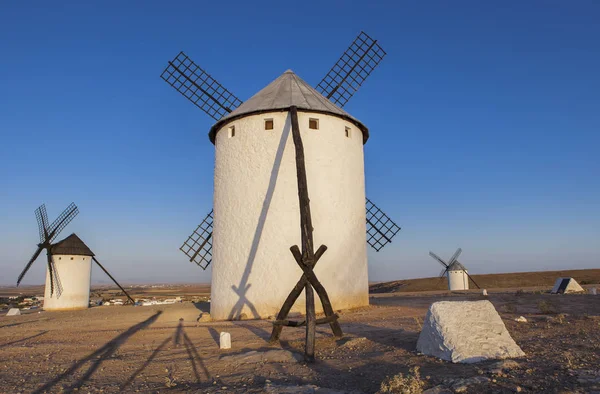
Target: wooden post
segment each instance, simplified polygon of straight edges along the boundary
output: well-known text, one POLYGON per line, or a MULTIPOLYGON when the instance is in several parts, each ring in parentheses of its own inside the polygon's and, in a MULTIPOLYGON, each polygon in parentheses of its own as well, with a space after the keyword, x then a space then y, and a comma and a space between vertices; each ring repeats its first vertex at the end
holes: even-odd
MULTIPOLYGON (((298 191, 300 214, 301 230, 302 252, 302 261, 305 266, 312 266, 314 259, 313 232, 312 222, 305 164, 304 152, 302 139, 300 134, 297 109, 294 105, 290 108, 292 135, 295 149, 298 191)), ((309 361, 314 361, 314 351, 316 327, 315 322, 316 318, 315 314, 314 293, 311 284, 307 282, 305 286, 306 304, 306 333, 305 358, 309 361)))
POLYGON ((289 294, 277 316, 270 339, 271 343, 278 340, 283 326, 297 326, 306 325, 305 359, 310 362, 314 360, 314 353, 316 329, 316 324, 322 324, 329 323, 335 336, 341 337, 343 333, 337 320, 338 316, 334 313, 329 298, 325 289, 318 280, 313 271, 314 266, 327 249, 324 244, 314 253, 313 231, 303 146, 298 122, 297 107, 291 106, 290 110, 293 142, 295 147, 296 163, 301 230, 302 251, 295 245, 290 248, 295 260, 303 271, 303 275, 289 294), (286 319, 289 312, 301 292, 303 287, 306 295, 306 320, 302 322, 291 322, 286 319), (326 318, 317 320, 315 312, 314 291, 318 294, 323 306, 326 318))
MULTIPOLYGON (((286 299, 282 306, 277 316, 277 321, 282 321, 286 319, 293 305, 297 299, 299 297, 307 282, 307 277, 304 273, 303 275, 292 290, 286 299)), ((270 339, 270 342, 274 342, 278 341, 282 330, 283 326, 279 325, 274 325, 270 339)), ((314 267, 320 258, 325 252, 328 248, 322 244, 315 254, 315 258, 313 266, 314 267)), ((297 252, 299 253, 301 259, 301 252, 297 252)), ((297 249, 297 246, 294 247, 297 249)), ((294 251, 291 252, 294 254, 294 251)))

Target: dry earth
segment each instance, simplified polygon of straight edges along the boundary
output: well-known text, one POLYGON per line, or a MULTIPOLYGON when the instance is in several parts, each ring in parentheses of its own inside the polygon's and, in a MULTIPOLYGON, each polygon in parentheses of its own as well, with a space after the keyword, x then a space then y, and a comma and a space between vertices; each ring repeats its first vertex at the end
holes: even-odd
POLYGON ((489 298, 500 313, 510 333, 528 356, 502 371, 492 361, 470 365, 454 364, 415 354, 415 347, 421 324, 429 305, 438 300, 473 300, 483 298, 477 294, 439 293, 414 295, 404 293, 380 294, 372 296, 369 308, 341 313, 341 323, 345 334, 342 339, 332 338, 327 326, 318 326, 317 363, 255 361, 256 355, 243 356, 251 350, 285 349, 302 353, 304 329, 284 328, 280 344, 271 345, 267 342, 271 328, 269 321, 252 321, 195 323, 201 306, 189 303, 148 307, 114 306, 69 312, 36 312, 14 317, 0 316, 0 391, 9 393, 24 392, 221 392, 225 393, 260 392, 284 392, 284 386, 305 386, 305 392, 311 392, 310 384, 321 388, 315 392, 376 392, 385 377, 407 372, 412 366, 419 366, 427 388, 437 387, 438 392, 450 389, 470 393, 542 392, 547 393, 600 391, 600 296, 502 292, 490 293, 489 298), (218 349, 218 336, 221 331, 231 332, 233 349, 224 351, 218 349), (518 323, 513 320, 521 314, 528 319, 528 323, 518 323))
MULTIPOLYGON (((545 271, 539 272, 523 272, 492 274, 483 274, 479 275, 471 273, 471 276, 481 288, 492 289, 523 288, 552 287, 556 279, 560 277, 574 277, 581 285, 594 284, 600 284, 600 269, 583 269, 581 270, 545 271)), ((406 292, 416 292, 442 290, 447 290, 447 280, 436 277, 431 278, 425 278, 402 280, 372 284, 369 290, 373 293, 406 292)), ((469 287, 475 287, 471 282, 469 287)))

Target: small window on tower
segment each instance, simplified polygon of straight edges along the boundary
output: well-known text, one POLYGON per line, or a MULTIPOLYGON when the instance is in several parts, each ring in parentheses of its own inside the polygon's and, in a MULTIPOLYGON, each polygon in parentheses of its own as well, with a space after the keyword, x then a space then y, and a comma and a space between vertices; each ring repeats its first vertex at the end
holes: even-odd
POLYGON ((274 122, 273 119, 265 119, 265 130, 273 130, 274 126, 274 122))
POLYGON ((75 258, 71 257, 70 259, 73 260, 75 258))
POLYGON ((229 138, 235 137, 235 126, 230 126, 229 129, 229 138))
POLYGON ((318 130, 319 128, 319 120, 315 118, 309 118, 309 129, 318 130))
POLYGON ((347 138, 351 138, 351 129, 349 127, 345 127, 345 135, 347 138))

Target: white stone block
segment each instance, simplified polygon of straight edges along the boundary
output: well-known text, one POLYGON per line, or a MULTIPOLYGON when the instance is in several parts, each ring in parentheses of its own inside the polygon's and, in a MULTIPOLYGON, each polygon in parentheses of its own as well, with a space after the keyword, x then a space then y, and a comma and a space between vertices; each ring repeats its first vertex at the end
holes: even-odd
POLYGON ((482 291, 482 295, 484 296, 488 296, 488 293, 486 289, 483 289, 482 291))
POLYGON ((525 356, 524 353, 511 337, 504 324, 491 302, 484 300, 482 301, 445 301, 433 303, 428 310, 417 344, 417 351, 423 354, 436 357, 456 363, 473 363, 489 359, 500 359, 525 356))
POLYGON ((220 335, 220 349, 231 349, 231 337, 230 333, 226 332, 221 332, 220 335))
POLYGON ((571 293, 584 292, 584 290, 578 283, 574 278, 566 277, 562 277, 557 279, 553 288, 551 291, 551 294, 566 294, 571 293))
POLYGON ((21 315, 21 313, 19 309, 17 308, 11 308, 6 315, 7 316, 14 316, 21 315))

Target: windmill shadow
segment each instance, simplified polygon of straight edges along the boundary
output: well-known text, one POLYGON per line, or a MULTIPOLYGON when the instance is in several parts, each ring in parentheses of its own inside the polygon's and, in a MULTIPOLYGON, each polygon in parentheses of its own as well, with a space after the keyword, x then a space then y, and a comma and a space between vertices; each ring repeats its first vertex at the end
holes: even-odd
POLYGON ((209 313, 210 311, 210 302, 205 301, 201 301, 199 302, 194 302, 193 304, 200 312, 205 313, 209 313))
POLYGON ((256 229, 254 235, 251 248, 243 275, 238 286, 232 285, 232 290, 237 294, 239 298, 229 314, 228 320, 232 320, 240 316, 245 306, 247 305, 255 319, 261 318, 254 305, 247 299, 247 293, 252 284, 248 282, 256 256, 264 228, 267 216, 272 200, 287 140, 291 131, 291 119, 289 114, 288 114, 277 150, 270 177, 269 183, 256 229))
POLYGON ((197 383, 201 383, 202 380, 198 369, 199 366, 202 370, 207 380, 211 380, 211 376, 209 372, 202 359, 198 353, 193 343, 190 339, 185 331, 181 330, 181 334, 186 351, 189 359, 192 365, 192 367, 197 383), (197 366, 196 361, 198 364, 197 366))
POLYGON ((167 337, 151 354, 141 367, 136 370, 127 380, 126 382, 121 385, 120 389, 123 390, 134 381, 139 374, 144 371, 147 366, 150 365, 159 353, 168 343, 172 341, 174 346, 184 345, 189 359, 192 364, 192 368, 195 376, 198 383, 201 382, 200 374, 196 365, 196 359, 207 379, 210 380, 211 376, 192 342, 184 331, 183 325, 183 321, 180 321, 173 336, 167 337))
POLYGON ((32 336, 6 343, 2 344, 0 344, 0 349, 19 343, 27 341, 27 340, 35 338, 43 335, 47 333, 48 331, 46 330, 32 336))
POLYGON ((78 380, 68 387, 65 391, 69 392, 85 383, 100 366, 102 362, 111 357, 118 349, 125 342, 138 331, 143 329, 154 323, 163 311, 158 311, 147 319, 131 327, 108 342, 99 349, 80 360, 74 363, 63 373, 41 387, 34 391, 34 393, 42 393, 48 391, 62 380, 71 375, 89 361, 91 361, 91 365, 85 373, 78 380))

